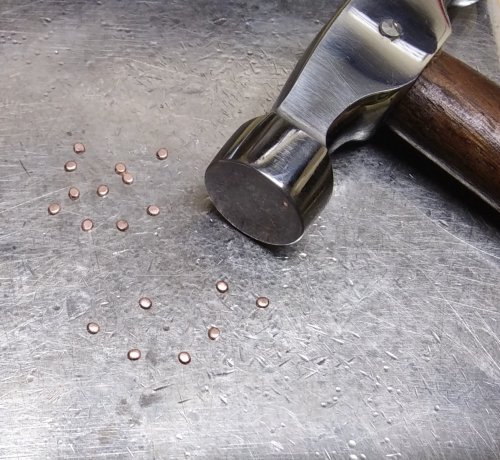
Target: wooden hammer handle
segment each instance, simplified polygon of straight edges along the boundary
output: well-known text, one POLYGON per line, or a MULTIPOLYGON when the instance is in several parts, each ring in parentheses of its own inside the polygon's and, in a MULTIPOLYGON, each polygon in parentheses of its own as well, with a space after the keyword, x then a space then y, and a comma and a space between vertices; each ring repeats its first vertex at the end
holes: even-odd
POLYGON ((500 87, 457 59, 445 53, 435 57, 410 90, 394 108, 388 118, 389 126, 418 149, 493 206, 496 210, 500 211, 500 87))

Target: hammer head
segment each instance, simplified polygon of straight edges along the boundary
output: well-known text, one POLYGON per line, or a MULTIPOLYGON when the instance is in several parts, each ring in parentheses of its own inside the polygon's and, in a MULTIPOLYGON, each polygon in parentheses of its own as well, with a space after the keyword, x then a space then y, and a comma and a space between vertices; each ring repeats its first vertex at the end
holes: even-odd
POLYGON ((241 126, 224 146, 206 170, 205 181, 208 192, 217 210, 233 225, 245 234, 261 242, 272 245, 289 245, 300 239, 309 223, 313 221, 329 199, 333 185, 333 173, 327 149, 304 132, 287 122, 274 113, 251 120, 241 126))
POLYGON ((242 232, 259 241, 274 245, 292 244, 302 236, 306 227, 324 207, 332 191, 333 177, 328 153, 347 142, 367 139, 375 130, 390 107, 404 95, 445 41, 451 31, 443 0, 349 0, 316 37, 288 80, 269 115, 252 120, 241 127, 224 146, 206 171, 205 183, 214 205, 227 220, 242 232))

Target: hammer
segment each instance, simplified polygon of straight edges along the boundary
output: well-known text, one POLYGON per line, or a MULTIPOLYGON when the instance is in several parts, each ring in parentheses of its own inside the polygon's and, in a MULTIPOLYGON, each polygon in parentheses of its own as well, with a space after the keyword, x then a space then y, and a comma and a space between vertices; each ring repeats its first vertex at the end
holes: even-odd
POLYGON ((500 212, 500 88, 471 68, 440 50, 452 30, 446 7, 451 6, 466 6, 478 0, 351 0, 345 3, 315 38, 293 71, 269 114, 258 117, 243 124, 225 144, 206 170, 205 183, 211 199, 217 210, 238 230, 256 240, 271 245, 288 245, 298 241, 329 200, 333 186, 331 153, 347 142, 367 140, 383 122, 500 212))

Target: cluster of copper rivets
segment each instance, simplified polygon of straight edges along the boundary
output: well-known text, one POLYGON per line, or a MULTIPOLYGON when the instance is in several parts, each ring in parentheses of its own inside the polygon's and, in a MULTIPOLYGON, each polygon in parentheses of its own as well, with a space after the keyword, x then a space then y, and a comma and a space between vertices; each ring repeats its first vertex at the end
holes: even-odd
MULTIPOLYGON (((115 170, 116 174, 120 175, 124 184, 131 185, 134 181, 134 176, 127 169, 125 163, 119 162, 115 164, 115 170)), ((94 227, 94 222, 89 218, 85 218, 80 225, 83 232, 90 232, 94 227)), ((71 186, 68 191, 68 196, 70 200, 75 201, 79 199, 81 194, 77 187, 71 186)), ((103 198, 109 194, 109 187, 105 184, 100 184, 96 190, 97 196, 103 198)), ((146 207, 146 214, 154 217, 159 215, 160 209, 157 205, 151 204, 146 207)), ((66 172, 73 172, 77 170, 79 164, 74 160, 70 160, 65 163, 64 168, 66 172)), ((51 203, 48 208, 48 213, 51 215, 59 214, 62 208, 60 203, 51 203)), ((73 145, 73 150, 77 155, 81 155, 87 151, 84 143, 78 142, 73 145)), ((124 232, 130 228, 127 220, 121 219, 116 222, 116 227, 119 231, 124 232)), ((168 156, 168 151, 164 148, 160 148, 156 153, 157 160, 165 160, 168 156)))
MULTIPOLYGON (((213 341, 219 340, 221 333, 221 329, 215 326, 209 326, 207 335, 209 339, 213 341)), ((187 365, 191 363, 192 358, 190 353, 186 351, 182 351, 178 353, 177 358, 178 362, 183 365, 187 365)), ((148 297, 140 297, 138 301, 138 306, 144 310, 150 310, 153 306, 152 300, 148 297)), ((219 293, 224 294, 229 291, 229 284, 224 280, 218 280, 215 285, 216 289, 219 293)), ((127 356, 130 361, 138 361, 141 357, 141 350, 134 348, 128 351, 127 356)), ((269 298, 261 296, 256 298, 256 306, 260 308, 267 308, 270 303, 269 298)), ((89 334, 96 335, 100 330, 100 326, 94 322, 87 323, 87 330, 89 334)))

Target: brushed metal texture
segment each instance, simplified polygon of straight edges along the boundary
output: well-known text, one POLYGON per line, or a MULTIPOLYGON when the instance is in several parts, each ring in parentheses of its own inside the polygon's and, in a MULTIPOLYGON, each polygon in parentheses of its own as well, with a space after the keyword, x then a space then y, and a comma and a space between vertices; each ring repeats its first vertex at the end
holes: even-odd
MULTIPOLYGON (((384 458, 453 459, 500 458, 500 285, 500 234, 492 218, 462 201, 453 185, 443 182, 410 155, 409 147, 383 139, 345 150, 334 156, 335 196, 305 238, 293 248, 270 250, 254 243, 227 226, 211 208, 203 184, 203 173, 211 158, 240 124, 269 108, 304 49, 338 5, 338 1, 117 1, 49 1, 3 0, 0 5, 0 290, 2 320, 0 330, 0 459, 169 459, 173 458, 314 459, 384 458), (118 161, 126 164, 135 182, 125 186, 113 168, 118 161), (96 226, 87 234, 79 229, 83 218, 91 218, 96 226), (214 286, 219 279, 227 280, 229 291, 221 295, 214 286), (161 147, 169 148, 169 158, 159 162, 154 153, 161 147), (72 202, 67 195, 70 185, 80 189, 80 199, 72 202), (78 158, 78 170, 65 173, 65 161, 78 158), (220 329, 219 340, 211 341, 206 334, 211 325, 220 329), (46 207, 57 200, 62 212, 50 217, 46 207), (117 220, 126 219, 130 227, 124 234, 114 228, 117 220), (84 142, 87 151, 77 157, 72 150, 75 142, 84 142), (147 312, 137 305, 143 295, 154 304, 147 312), (148 216, 146 209, 152 202, 162 210, 158 216, 148 216), (259 295, 270 299, 268 309, 255 307, 259 295), (96 322, 101 330, 93 336, 86 331, 88 322, 96 322), (130 361, 126 354, 137 347, 142 359, 130 361), (192 360, 184 366, 176 359, 185 350, 192 360), (110 187, 106 198, 95 193, 101 183, 110 187)), ((484 4, 459 14, 447 49, 498 80, 498 64, 484 4)))

